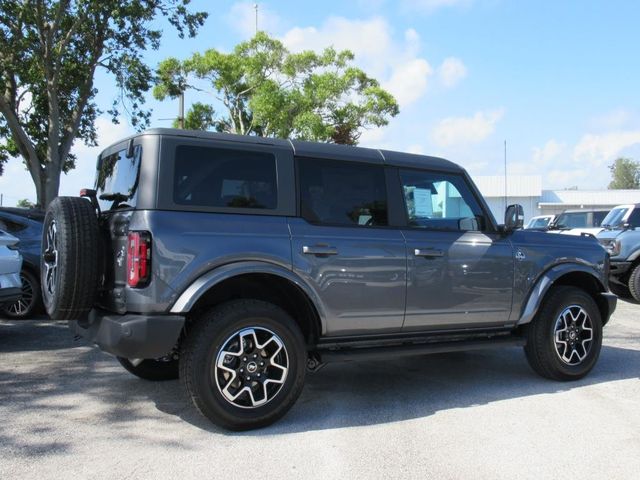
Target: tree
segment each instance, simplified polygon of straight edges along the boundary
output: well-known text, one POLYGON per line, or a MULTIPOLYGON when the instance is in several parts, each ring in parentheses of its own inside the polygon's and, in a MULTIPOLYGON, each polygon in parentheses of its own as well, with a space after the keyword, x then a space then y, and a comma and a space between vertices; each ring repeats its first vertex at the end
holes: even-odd
POLYGON ((292 137, 302 139, 355 145, 364 129, 387 125, 390 118, 398 114, 399 108, 395 98, 360 69, 353 66, 354 55, 349 51, 337 51, 330 47, 319 53, 308 51, 292 53, 279 41, 260 31, 252 40, 238 44, 230 54, 211 49, 182 61, 171 57, 160 63, 157 73, 157 83, 153 92, 156 99, 177 98, 189 89, 210 91, 220 103, 221 111, 217 112, 212 105, 195 104, 186 116, 186 125, 225 132, 283 138, 292 137))
POLYGON ((607 188, 611 189, 636 189, 640 188, 640 163, 628 158, 621 157, 616 159, 614 163, 609 166, 612 176, 612 180, 607 188))
POLYGON ((143 62, 142 55, 145 50, 158 48, 162 31, 153 22, 160 16, 166 17, 182 38, 186 34, 193 37, 206 18, 206 13, 191 13, 188 9, 189 0, 3 0, 0 6, 0 138, 8 139, 0 145, 0 159, 21 155, 36 187, 38 206, 45 207, 58 193, 61 173, 74 168, 76 159, 69 153, 75 140, 81 140, 88 145, 96 145, 95 119, 101 112, 94 100, 97 91, 93 83, 97 69, 103 69, 114 78, 117 94, 108 112, 116 123, 121 111, 126 112, 137 129, 148 125, 149 113, 143 109, 144 93, 153 85, 153 71, 143 62))
POLYGON ((27 199, 20 199, 16 204, 17 207, 22 208, 33 208, 36 206, 32 202, 27 199))

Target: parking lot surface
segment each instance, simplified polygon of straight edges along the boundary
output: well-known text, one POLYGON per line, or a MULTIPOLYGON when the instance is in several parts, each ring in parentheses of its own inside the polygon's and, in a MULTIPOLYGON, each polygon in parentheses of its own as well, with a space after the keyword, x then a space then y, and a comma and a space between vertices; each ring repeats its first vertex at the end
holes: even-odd
POLYGON ((371 478, 504 479, 522 478, 637 479, 640 469, 640 306, 621 302, 607 329, 599 363, 588 377, 575 383, 558 383, 537 377, 529 368, 520 348, 425 356, 374 362, 333 364, 309 376, 301 398, 287 416, 274 426, 254 432, 230 433, 211 425, 192 408, 177 381, 154 383, 137 379, 120 367, 116 360, 81 341, 75 341, 64 323, 42 321, 0 322, 0 479, 90 478, 94 479, 279 478, 371 478))

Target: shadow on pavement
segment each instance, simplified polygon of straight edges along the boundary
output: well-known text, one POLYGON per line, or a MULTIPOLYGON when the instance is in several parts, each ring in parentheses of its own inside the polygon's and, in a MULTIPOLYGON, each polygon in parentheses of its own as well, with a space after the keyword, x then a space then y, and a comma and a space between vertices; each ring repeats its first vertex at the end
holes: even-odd
MULTIPOLYGON (((564 391, 591 385, 640 377, 640 350, 604 345, 598 364, 588 377, 577 382, 559 383, 540 378, 529 369, 521 349, 511 348, 487 351, 443 354, 377 361, 331 364, 318 372, 308 375, 303 393, 293 409, 275 425, 258 431, 231 434, 215 427, 199 414, 186 398, 177 381, 155 383, 137 379, 122 369, 115 359, 82 342, 75 342, 65 324, 52 322, 0 322, 0 413, 4 419, 15 416, 38 415, 65 416, 65 420, 106 424, 110 435, 136 439, 136 429, 133 423, 143 419, 163 420, 161 412, 206 431, 227 435, 258 436, 381 424, 429 416, 441 410, 465 408, 497 401, 564 391), (150 401, 157 409, 149 408, 150 401)), ((27 435, 10 428, 0 429, 0 452, 6 448, 21 456, 67 453, 72 447, 70 443, 36 440, 50 437, 45 427, 32 426, 27 435)), ((181 445, 181 439, 165 440, 165 446, 181 445)), ((624 337, 636 344, 637 338, 624 337)))

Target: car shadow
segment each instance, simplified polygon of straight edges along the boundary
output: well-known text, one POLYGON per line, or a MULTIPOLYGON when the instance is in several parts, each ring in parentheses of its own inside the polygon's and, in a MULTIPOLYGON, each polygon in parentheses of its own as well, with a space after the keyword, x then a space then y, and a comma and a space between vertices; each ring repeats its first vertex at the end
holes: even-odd
MULTIPOLYGON (((202 430, 222 435, 261 436, 383 424, 427 417, 444 410, 466 408, 504 400, 565 391, 592 385, 640 377, 640 352, 637 348, 637 331, 616 330, 616 335, 607 335, 598 364, 586 378, 575 382, 561 383, 540 378, 531 371, 520 348, 506 348, 493 350, 430 355, 373 361, 330 364, 318 372, 308 374, 303 392, 291 411, 274 425, 260 430, 238 433, 223 431, 200 415, 185 396, 178 381, 151 382, 138 379, 122 369, 115 359, 82 341, 75 341, 63 322, 0 322, 0 414, 13 420, 17 429, 45 429, 54 427, 21 420, 33 414, 57 419, 66 424, 68 418, 85 415, 117 438, 145 438, 135 427, 138 420, 152 420, 158 422, 184 421, 202 430), (100 416, 85 412, 87 402, 100 411, 100 416), (608 340, 617 346, 607 345, 608 340)), ((16 427, 0 430, 0 446, 27 456, 38 456, 44 451, 63 454, 73 449, 73 445, 57 442, 53 444, 37 440, 48 436, 15 434, 16 427)), ((183 444, 185 439, 155 440, 168 447, 183 444)))

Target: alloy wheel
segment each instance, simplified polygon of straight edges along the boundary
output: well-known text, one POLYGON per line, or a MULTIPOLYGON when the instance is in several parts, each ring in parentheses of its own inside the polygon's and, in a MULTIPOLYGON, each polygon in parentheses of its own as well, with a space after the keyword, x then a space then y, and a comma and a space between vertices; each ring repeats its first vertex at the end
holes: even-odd
POLYGON ((554 336, 555 334, 555 349, 557 354, 563 363, 573 366, 578 365, 583 362, 591 350, 594 338, 592 321, 589 315, 583 307, 579 305, 572 305, 565 308, 558 317, 555 323, 554 336))
POLYGON ((48 226, 46 234, 46 245, 43 254, 43 262, 45 270, 45 290, 48 296, 53 296, 55 292, 57 279, 58 267, 58 255, 57 232, 56 222, 53 219, 48 226))
POLYGON ((34 286, 30 280, 25 274, 21 274, 20 278, 22 283, 21 298, 9 305, 6 311, 11 315, 18 317, 26 314, 32 306, 34 299, 34 286))

